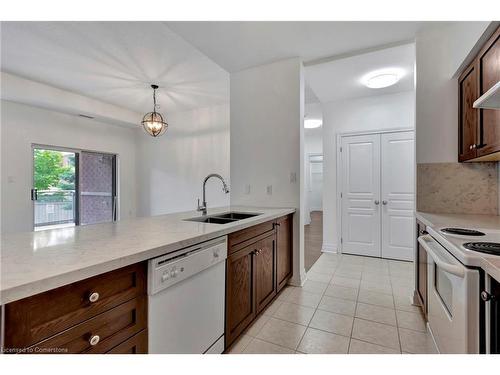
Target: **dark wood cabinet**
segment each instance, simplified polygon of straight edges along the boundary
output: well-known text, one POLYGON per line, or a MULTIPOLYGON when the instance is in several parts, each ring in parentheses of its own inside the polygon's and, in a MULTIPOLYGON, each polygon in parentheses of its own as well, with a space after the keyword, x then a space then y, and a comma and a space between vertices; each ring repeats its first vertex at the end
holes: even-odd
POLYGON ((226 262, 226 322, 225 337, 227 345, 235 340, 240 334, 256 316, 255 289, 254 254, 256 250, 252 244, 229 256, 226 262))
POLYGON ((427 274, 428 270, 427 265, 427 253, 418 241, 418 237, 427 233, 425 229, 426 227, 425 225, 417 220, 417 231, 416 252, 416 269, 415 280, 416 288, 415 292, 416 296, 415 296, 422 309, 423 314, 427 319, 427 274))
POLYGON ((477 83, 477 71, 476 64, 474 61, 462 74, 459 78, 459 161, 464 161, 475 158, 477 154, 476 144, 478 143, 477 138, 477 132, 479 117, 479 110, 473 108, 474 101, 478 98, 477 83))
MULTIPOLYGON (((477 58, 478 73, 478 97, 487 92, 490 88, 500 81, 500 27, 497 30, 480 51, 477 58)), ((479 112, 479 142, 477 146, 477 157, 483 157, 495 153, 500 152, 500 110, 486 109, 481 109, 479 112)))
POLYGON ((107 354, 148 354, 148 339, 147 330, 142 330, 142 331, 107 352, 107 354))
POLYGON ((291 215, 273 221, 257 225, 229 235, 228 240, 229 246, 228 251, 229 255, 226 264, 226 316, 225 345, 226 349, 243 332, 256 317, 276 296, 278 292, 288 281, 292 274, 291 215))
POLYGON ((290 278, 293 270, 292 233, 292 222, 293 218, 290 214, 289 216, 283 217, 277 220, 276 224, 277 228, 277 291, 279 292, 286 284, 290 278))
POLYGON ((273 234, 259 241, 255 244, 256 250, 254 257, 255 267, 255 278, 256 294, 255 298, 256 304, 256 313, 260 313, 275 296, 277 291, 276 276, 276 236, 273 234))
POLYGON ((458 108, 458 158, 460 162, 469 161, 489 161, 500 160, 500 110, 488 109, 473 109, 473 102, 486 92, 500 80, 500 28, 498 28, 485 44, 472 62, 459 77, 458 82, 459 103, 458 108))
POLYGON ((5 306, 5 348, 13 352, 38 353, 105 353, 147 327, 147 302, 146 263, 139 263, 119 269, 10 303, 5 306))

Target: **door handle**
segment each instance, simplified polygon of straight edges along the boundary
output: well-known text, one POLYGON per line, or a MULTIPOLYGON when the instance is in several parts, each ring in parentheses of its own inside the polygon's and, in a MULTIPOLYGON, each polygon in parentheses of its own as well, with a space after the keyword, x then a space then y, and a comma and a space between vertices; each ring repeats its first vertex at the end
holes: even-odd
POLYGON ((435 241, 429 234, 418 237, 418 241, 426 251, 430 257, 431 257, 435 264, 445 271, 461 278, 465 278, 465 267, 457 265, 451 264, 442 259, 432 247, 431 244, 436 244, 436 246, 442 246, 435 242, 435 241))
POLYGON ((114 196, 113 199, 112 216, 112 221, 115 222, 117 221, 116 213, 117 203, 117 196, 114 196))
POLYGON ((37 189, 35 188, 33 189, 31 189, 31 200, 36 201, 38 198, 37 189))
POLYGON ((379 203, 379 200, 376 200, 374 201, 375 205, 379 205, 380 201, 379 203))

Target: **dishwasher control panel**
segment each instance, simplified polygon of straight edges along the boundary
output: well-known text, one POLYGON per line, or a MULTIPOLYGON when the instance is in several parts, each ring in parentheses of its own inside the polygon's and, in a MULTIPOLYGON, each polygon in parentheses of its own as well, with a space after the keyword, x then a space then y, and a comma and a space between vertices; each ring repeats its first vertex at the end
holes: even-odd
POLYGON ((192 276, 216 264, 224 261, 227 257, 227 237, 221 237, 165 255, 149 260, 148 265, 148 294, 152 295, 158 292, 192 276))

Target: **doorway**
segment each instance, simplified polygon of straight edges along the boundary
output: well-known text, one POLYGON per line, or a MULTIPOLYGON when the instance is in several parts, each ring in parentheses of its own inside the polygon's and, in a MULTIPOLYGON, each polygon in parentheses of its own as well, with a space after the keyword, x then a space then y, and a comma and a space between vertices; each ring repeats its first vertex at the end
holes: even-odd
POLYGON ((307 214, 306 224, 304 228, 305 251, 304 256, 305 268, 307 272, 320 257, 322 252, 323 236, 323 155, 319 153, 309 153, 307 159, 307 214))
POLYGON ((107 153, 80 150, 49 146, 33 145, 33 187, 31 191, 31 199, 33 203, 33 227, 35 231, 115 221, 117 217, 117 201, 118 197, 116 182, 117 178, 116 155, 107 153))
POLYGON ((394 131, 388 132, 340 136, 340 147, 339 151, 341 187, 340 199, 341 207, 341 248, 343 253, 402 260, 413 260, 414 218, 414 131, 394 131))

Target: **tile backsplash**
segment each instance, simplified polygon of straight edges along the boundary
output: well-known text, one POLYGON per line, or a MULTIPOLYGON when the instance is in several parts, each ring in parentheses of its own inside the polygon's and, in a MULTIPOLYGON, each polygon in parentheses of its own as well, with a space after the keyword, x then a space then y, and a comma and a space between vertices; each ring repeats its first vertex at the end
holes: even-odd
POLYGON ((417 164, 417 211, 436 213, 481 214, 499 215, 499 170, 497 162, 482 162, 480 163, 427 163, 417 164))

